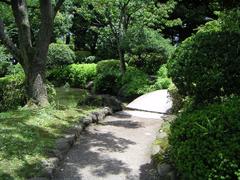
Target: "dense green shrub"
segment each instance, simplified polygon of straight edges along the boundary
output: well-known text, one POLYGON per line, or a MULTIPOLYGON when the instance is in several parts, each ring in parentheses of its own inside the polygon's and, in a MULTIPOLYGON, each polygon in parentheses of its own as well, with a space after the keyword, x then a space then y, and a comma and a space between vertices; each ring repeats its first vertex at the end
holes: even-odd
MULTIPOLYGON (((75 63, 89 63, 86 59, 91 56, 92 56, 91 52, 89 51, 75 51, 75 57, 76 55, 75 63)), ((90 63, 95 63, 93 62, 92 62, 90 63)))
POLYGON ((184 41, 177 49, 172 58, 169 64, 170 75, 174 83, 178 88, 180 93, 194 98, 196 103, 210 102, 222 96, 234 94, 239 94, 240 84, 240 53, 239 49, 240 45, 240 33, 228 32, 205 31, 205 32, 200 31, 200 32, 184 41))
POLYGON ((1 106, 0 107, 0 111, 4 111, 17 108, 19 106, 23 105, 26 101, 26 99, 24 87, 24 77, 23 73, 19 73, 15 75, 11 75, 1 78, 0 79, 0 102, 1 106))
POLYGON ((115 59, 111 60, 103 60, 98 62, 97 65, 97 73, 102 73, 114 71, 119 71, 120 69, 120 61, 118 60, 114 60, 115 59))
POLYGON ((225 31, 230 32, 240 33, 240 12, 239 8, 229 10, 220 12, 219 17, 217 20, 214 20, 207 23, 199 28, 198 32, 221 32, 225 31))
MULTIPOLYGON (((8 75, 4 77, 0 78, 0 102, 1 106, 0 107, 0 112, 2 111, 6 111, 14 109, 18 108, 17 107, 25 105, 27 101, 27 95, 25 90, 24 81, 24 75, 23 70, 19 70, 18 72, 11 75, 8 75)), ((56 92, 53 85, 52 84, 48 82, 47 84, 48 98, 50 103, 53 102, 56 94, 56 92)))
POLYGON ((169 56, 173 53, 175 48, 172 46, 169 40, 164 38, 157 32, 150 29, 145 29, 139 28, 137 29, 133 28, 131 32, 130 31, 128 35, 128 39, 126 42, 129 49, 129 53, 127 58, 128 62, 129 65, 132 66, 136 67, 148 74, 155 75, 161 66, 162 65, 166 63, 169 56))
POLYGON ((97 75, 94 81, 94 88, 95 92, 100 93, 108 94, 117 95, 120 87, 119 80, 121 78, 120 65, 120 61, 118 60, 102 60, 104 61, 99 61, 97 64, 97 75))
POLYGON ((155 75, 159 69, 161 65, 166 63, 167 61, 167 57, 159 53, 155 53, 147 52, 145 53, 141 53, 141 55, 133 55, 129 54, 127 60, 128 60, 128 64, 131 66, 138 68, 146 73, 151 75, 155 75))
POLYGON ((149 82, 147 74, 140 70, 134 67, 128 67, 126 72, 124 76, 122 77, 120 82, 121 88, 119 92, 119 95, 123 97, 130 98, 134 98, 141 95, 145 93, 145 89, 149 86, 149 82))
POLYGON ((10 55, 7 53, 5 48, 0 45, 0 77, 2 77, 6 75, 8 71, 8 69, 11 63, 9 62, 10 58, 10 55))
POLYGON ((167 65, 165 64, 161 66, 157 73, 157 79, 154 85, 153 84, 153 89, 158 90, 163 89, 167 89, 172 85, 172 81, 168 76, 168 72, 167 65))
POLYGON ((17 64, 13 65, 13 64, 8 67, 7 75, 17 74, 20 73, 24 73, 24 71, 22 67, 18 62, 17 64))
POLYGON ((205 180, 206 179, 227 179, 231 180, 240 178, 240 158, 239 154, 240 144, 240 118, 239 114, 240 108, 240 98, 231 98, 223 103, 210 105, 197 110, 185 112, 178 117, 171 126, 171 133, 169 138, 170 148, 170 157, 177 169, 182 175, 183 179, 205 180))
POLYGON ((9 55, 11 54, 7 53, 6 49, 2 46, 0 44, 0 62, 7 61, 9 60, 11 56, 9 55))
POLYGON ((121 75, 120 68, 120 64, 119 60, 106 60, 98 62, 97 67, 97 76, 94 82, 94 87, 96 92, 99 93, 118 95, 125 98, 130 98, 138 96, 144 93, 146 88, 149 84, 148 76, 143 72, 134 67, 127 67, 127 71, 125 72, 124 76, 121 75))
POLYGON ((64 83, 69 83, 71 87, 80 87, 82 88, 86 86, 88 82, 94 80, 94 79, 96 75, 96 64, 71 64, 64 68, 61 68, 55 69, 49 73, 48 78, 48 80, 54 84, 54 85, 59 86, 66 84, 64 83))
POLYGON ((0 61, 0 77, 4 77, 8 72, 8 68, 9 68, 11 64, 9 62, 5 61, 0 61))
POLYGON ((48 54, 47 67, 50 68, 56 67, 60 67, 71 64, 74 62, 75 58, 75 54, 68 45, 62 44, 52 43, 51 45, 50 43, 48 54))
POLYGON ((183 96, 179 94, 179 92, 177 88, 173 83, 168 89, 169 94, 172 101, 172 105, 171 112, 175 114, 184 109, 187 108, 188 105, 192 105, 191 104, 188 99, 183 97, 183 96))

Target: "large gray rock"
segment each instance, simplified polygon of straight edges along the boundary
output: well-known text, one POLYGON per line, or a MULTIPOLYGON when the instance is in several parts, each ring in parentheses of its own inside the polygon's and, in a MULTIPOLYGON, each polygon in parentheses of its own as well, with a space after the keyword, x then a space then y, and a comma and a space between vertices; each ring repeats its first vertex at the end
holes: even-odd
POLYGON ((122 103, 116 98, 112 96, 106 95, 102 95, 103 101, 103 105, 111 108, 113 112, 120 111, 123 109, 122 103))

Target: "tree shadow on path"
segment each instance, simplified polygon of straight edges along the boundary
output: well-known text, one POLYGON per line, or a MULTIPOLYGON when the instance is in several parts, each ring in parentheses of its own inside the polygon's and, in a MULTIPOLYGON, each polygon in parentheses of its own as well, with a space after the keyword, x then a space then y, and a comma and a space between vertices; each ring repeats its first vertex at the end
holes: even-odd
POLYGON ((109 175, 117 175, 122 173, 129 174, 131 170, 123 161, 110 157, 108 153, 120 153, 125 151, 130 145, 134 145, 136 143, 127 139, 121 138, 115 136, 111 133, 107 132, 100 132, 95 130, 91 132, 89 131, 83 133, 79 141, 73 148, 69 153, 64 163, 56 173, 55 179, 59 180, 68 178, 73 179, 80 179, 84 176, 90 176, 103 178, 109 175))
POLYGON ((108 121, 103 123, 102 125, 103 125, 107 126, 105 125, 120 127, 131 129, 135 129, 143 127, 142 126, 142 124, 138 122, 136 122, 129 120, 117 120, 113 121, 108 121))

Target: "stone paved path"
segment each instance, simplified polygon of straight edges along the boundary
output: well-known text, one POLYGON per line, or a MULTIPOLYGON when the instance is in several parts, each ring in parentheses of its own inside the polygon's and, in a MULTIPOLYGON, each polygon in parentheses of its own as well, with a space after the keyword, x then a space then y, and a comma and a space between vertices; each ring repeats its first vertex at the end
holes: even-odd
MULTIPOLYGON (((154 178, 149 176, 151 166, 150 164, 151 148, 152 144, 156 137, 156 134, 160 127, 162 122, 161 115, 152 114, 154 118, 159 117, 158 119, 136 117, 131 115, 131 111, 107 117, 101 125, 90 126, 70 152, 68 154, 64 163, 56 173, 55 180, 130 180, 149 180, 154 178)), ((137 113, 133 111, 134 116, 137 113)))
MULTIPOLYGON (((124 111, 108 117, 100 124, 90 126, 81 136, 81 137, 73 148, 69 152, 64 162, 57 171, 54 180, 155 180, 156 178, 152 174, 151 167, 151 147, 156 137, 158 131, 163 121, 162 119, 163 115, 155 113, 151 113, 138 111, 133 111, 124 111)), ((146 107, 149 104, 145 104, 146 107)))
POLYGON ((159 90, 150 93, 144 94, 146 95, 141 96, 129 104, 128 105, 127 107, 131 109, 146 111, 160 113, 168 113, 172 106, 172 102, 169 94, 167 90, 159 90))

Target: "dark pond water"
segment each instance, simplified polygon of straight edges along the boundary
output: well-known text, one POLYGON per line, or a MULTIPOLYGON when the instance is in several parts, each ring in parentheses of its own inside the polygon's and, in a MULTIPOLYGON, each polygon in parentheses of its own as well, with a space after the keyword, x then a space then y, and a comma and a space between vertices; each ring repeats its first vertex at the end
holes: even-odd
POLYGON ((87 94, 87 91, 82 89, 74 88, 65 88, 61 87, 59 88, 55 88, 57 94, 55 100, 57 105, 63 105, 69 107, 76 107, 78 103, 79 100, 84 98, 87 94))

